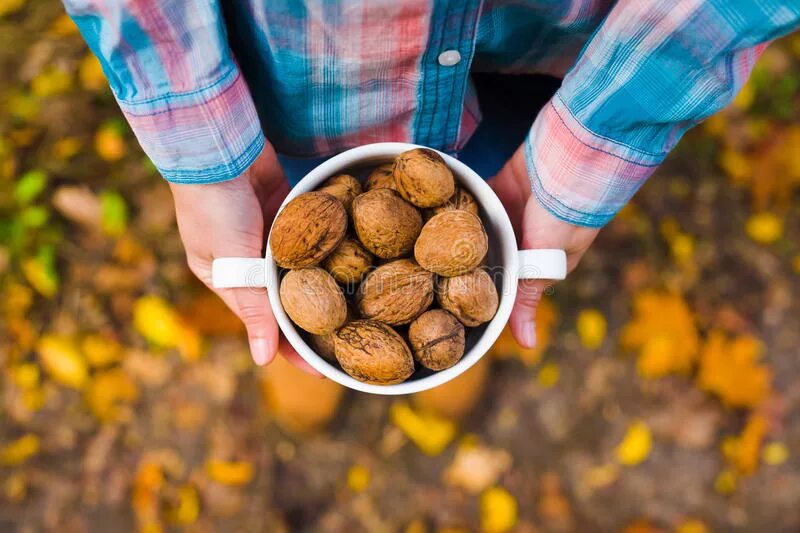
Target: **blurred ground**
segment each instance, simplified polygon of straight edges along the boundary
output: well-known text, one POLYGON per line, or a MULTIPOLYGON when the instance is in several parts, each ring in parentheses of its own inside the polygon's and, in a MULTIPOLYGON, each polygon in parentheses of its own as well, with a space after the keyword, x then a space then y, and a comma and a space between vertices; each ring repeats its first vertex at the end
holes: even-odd
POLYGON ((680 531, 797 531, 800 527, 800 299, 800 221, 796 191, 800 181, 800 38, 795 36, 769 47, 736 103, 691 133, 630 206, 609 226, 570 281, 557 287, 540 314, 538 350, 522 351, 505 335, 485 362, 454 385, 417 398, 393 400, 345 392, 330 383, 300 375, 282 362, 257 372, 250 362, 241 330, 219 302, 193 280, 184 264, 167 188, 144 157, 120 116, 97 65, 56 1, 0 0, 0 362, 2 369, 0 436, 0 531, 10 531, 359 531, 452 532, 461 531, 680 531))

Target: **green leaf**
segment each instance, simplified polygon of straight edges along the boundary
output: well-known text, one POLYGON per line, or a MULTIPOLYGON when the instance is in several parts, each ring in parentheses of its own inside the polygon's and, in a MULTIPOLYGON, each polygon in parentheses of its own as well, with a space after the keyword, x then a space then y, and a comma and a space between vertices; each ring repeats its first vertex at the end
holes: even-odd
POLYGON ((120 236, 126 231, 128 220, 128 209, 124 199, 120 194, 115 191, 107 190, 100 193, 101 211, 101 224, 103 232, 110 236, 120 236))
POLYGON ((20 204, 27 205, 42 193, 47 185, 48 177, 42 170, 33 170, 22 175, 15 185, 14 194, 14 199, 20 204))
POLYGON ((23 225, 30 228, 40 228, 46 223, 49 218, 49 212, 44 206, 28 206, 20 214, 20 219, 23 225))

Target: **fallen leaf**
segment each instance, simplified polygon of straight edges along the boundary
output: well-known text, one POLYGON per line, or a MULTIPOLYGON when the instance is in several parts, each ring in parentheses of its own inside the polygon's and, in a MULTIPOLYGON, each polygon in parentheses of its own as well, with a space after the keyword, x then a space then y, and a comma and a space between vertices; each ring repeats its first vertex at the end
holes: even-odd
POLYGON ((115 339, 101 334, 89 334, 83 338, 81 345, 81 350, 89 365, 99 368, 106 367, 118 362, 122 359, 123 353, 123 348, 115 339))
POLYGON ((752 215, 747 219, 745 229, 748 236, 753 240, 762 244, 769 244, 773 243, 783 235, 783 219, 774 214, 767 212, 763 212, 752 215))
POLYGON ((31 90, 34 95, 39 98, 46 98, 67 92, 71 89, 73 81, 71 73, 56 66, 51 66, 45 68, 31 80, 31 90))
POLYGON ((744 429, 740 435, 735 437, 727 437, 723 440, 722 447, 723 456, 736 472, 743 475, 752 475, 758 466, 762 443, 767 431, 767 421, 762 415, 755 413, 750 415, 744 429))
POLYGON ((347 485, 350 490, 357 493, 362 492, 367 488, 370 482, 370 472, 368 468, 363 465, 356 464, 352 466, 347 473, 347 485))
POLYGON ((22 260, 22 271, 26 279, 30 284, 38 293, 47 298, 51 298, 57 294, 60 284, 60 279, 55 264, 55 254, 54 249, 50 246, 41 246, 36 256, 22 260))
POLYGON ((540 367, 537 373, 537 383, 544 388, 550 388, 556 385, 560 379, 560 367, 555 363, 547 363, 540 367))
POLYGON ((788 448, 784 442, 770 442, 764 446, 761 455, 762 460, 766 465, 777 466, 783 464, 788 460, 789 454, 788 448))
POLYGON ((106 121, 98 130, 95 135, 94 144, 95 150, 102 159, 109 162, 115 162, 123 158, 127 153, 127 149, 123 135, 126 126, 118 119, 106 121))
POLYGON ((226 461, 215 459, 211 459, 206 462, 205 468, 206 472, 210 479, 223 485, 240 486, 248 484, 254 476, 255 472, 253 464, 249 462, 241 461, 226 461))
POLYGON ((725 405, 732 407, 754 407, 763 401, 771 390, 771 373, 768 367, 758 362, 764 348, 759 340, 749 335, 743 335, 730 340, 720 331, 715 330, 710 332, 701 352, 697 381, 700 388, 717 395, 725 405))
POLYGON ((626 466, 635 466, 646 460, 650 453, 652 446, 652 435, 648 426, 642 421, 635 421, 630 424, 622 441, 615 450, 615 454, 618 462, 626 466))
POLYGON ((441 453, 455 437, 457 428, 455 423, 432 413, 423 411, 415 411, 404 401, 395 401, 390 408, 390 420, 405 433, 408 438, 412 440, 423 453, 433 456, 441 453))
POLYGON ((153 295, 148 295, 140 298, 134 303, 133 312, 133 324, 135 329, 154 345, 164 348, 176 348, 184 359, 188 361, 198 360, 201 352, 200 348, 201 340, 199 334, 185 323, 171 306, 160 297, 153 295))
POLYGON ((36 346, 42 366, 45 370, 55 381, 71 388, 82 389, 88 380, 88 367, 85 360, 78 350, 73 340, 66 337, 46 334, 41 337, 36 346))
POLYGON ((80 225, 90 229, 99 229, 101 218, 101 206, 98 198, 87 186, 61 186, 56 189, 51 200, 53 206, 67 219, 80 225))
POLYGON ((168 509, 166 515, 168 519, 172 524, 179 525, 187 525, 192 524, 197 521, 200 510, 200 503, 198 493, 194 486, 186 484, 181 486, 177 489, 176 500, 168 509))
POLYGON ((32 433, 28 433, 17 439, 5 445, 0 451, 0 464, 7 466, 13 466, 23 464, 40 451, 40 440, 38 436, 32 433))
POLYGON ((119 193, 109 190, 105 190, 99 195, 101 215, 101 228, 105 234, 114 237, 118 237, 126 232, 128 221, 128 208, 124 199, 119 193))
POLYGON ((508 491, 501 487, 492 487, 483 492, 480 499, 480 517, 482 531, 486 533, 503 533, 513 528, 516 524, 518 520, 518 505, 516 500, 508 491))
POLYGON ((642 377, 649 378, 657 378, 672 373, 686 374, 691 370, 698 353, 699 345, 698 334, 693 316, 686 302, 678 295, 650 290, 644 290, 634 296, 634 317, 623 329, 619 340, 625 349, 638 351, 637 370, 642 377))
POLYGON ((129 421, 131 414, 129 405, 137 400, 139 396, 138 388, 133 380, 120 367, 100 372, 89 381, 85 393, 85 398, 90 410, 101 422, 109 423, 129 421))
POLYGON ((682 521, 675 530, 675 533, 709 533, 708 527, 701 521, 697 519, 689 519, 682 521))
POLYGON ((606 335, 607 327, 607 323, 603 314, 598 309, 584 309, 579 312, 576 323, 576 326, 581 344, 586 348, 590 350, 596 350, 602 345, 606 335))
POLYGON ((78 74, 82 87, 88 90, 97 91, 108 88, 108 83, 100 63, 96 56, 91 53, 87 53, 81 61, 79 67, 78 74))
POLYGON ((511 467, 512 457, 507 451, 489 448, 478 443, 467 440, 459 444, 452 462, 443 473, 443 479, 446 484, 464 489, 468 492, 477 494, 497 483, 501 475, 505 473, 511 467))

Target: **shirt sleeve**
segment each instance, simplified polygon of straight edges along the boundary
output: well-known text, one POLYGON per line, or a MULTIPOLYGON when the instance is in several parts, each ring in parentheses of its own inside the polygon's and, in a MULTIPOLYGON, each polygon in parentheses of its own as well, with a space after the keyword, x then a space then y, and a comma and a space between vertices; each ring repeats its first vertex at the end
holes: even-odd
POLYGON ((121 109, 144 150, 167 180, 178 183, 209 183, 227 180, 240 175, 260 153, 265 141, 250 93, 228 46, 222 12, 218 1, 172 0, 134 0, 111 2, 96 0, 63 0, 68 13, 77 25, 92 51, 98 57, 121 109))
POLYGON ((800 26, 800 3, 775 0, 682 0, 676 3, 657 0, 619 0, 582 52, 558 91, 538 115, 523 146, 533 191, 539 200, 554 215, 573 224, 594 227, 605 225, 629 200, 688 129, 727 105, 741 88, 766 43, 800 26))

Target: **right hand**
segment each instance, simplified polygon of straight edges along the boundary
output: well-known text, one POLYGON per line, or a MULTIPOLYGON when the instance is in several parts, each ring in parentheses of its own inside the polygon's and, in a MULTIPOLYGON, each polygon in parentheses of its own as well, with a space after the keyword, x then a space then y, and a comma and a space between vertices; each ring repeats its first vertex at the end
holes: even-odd
POLYGON ((280 335, 276 320, 271 310, 265 289, 244 288, 216 289, 211 284, 211 267, 213 259, 219 257, 264 257, 265 233, 290 188, 274 152, 268 145, 257 160, 240 176, 229 181, 211 184, 170 184, 175 204, 177 223, 186 252, 189 268, 202 282, 223 299, 227 305, 243 322, 246 328, 252 357, 256 364, 264 366, 272 361, 278 351, 295 365, 313 374, 320 375, 298 355, 280 335))

